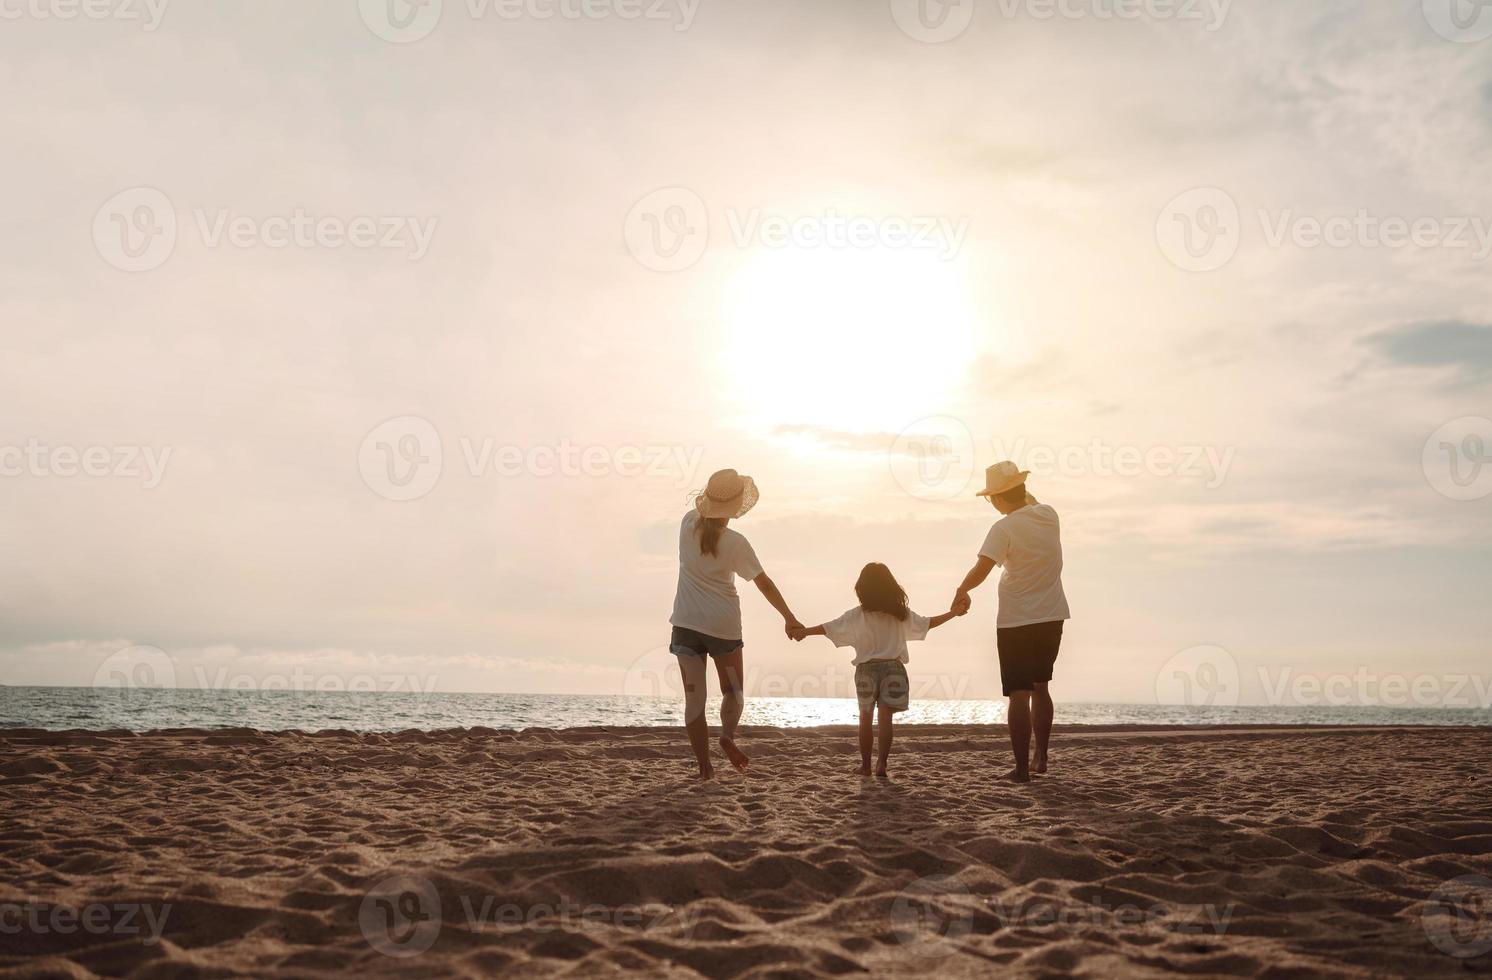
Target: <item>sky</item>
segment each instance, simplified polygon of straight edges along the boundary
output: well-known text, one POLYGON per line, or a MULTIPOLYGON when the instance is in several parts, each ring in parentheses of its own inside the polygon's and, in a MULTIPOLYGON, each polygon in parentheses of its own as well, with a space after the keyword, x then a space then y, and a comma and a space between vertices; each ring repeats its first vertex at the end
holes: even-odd
MULTIPOLYGON (((889 563, 920 613, 943 612, 996 514, 974 495, 984 465, 1013 458, 1062 517, 1071 620, 1053 691, 1076 701, 1318 703, 1299 677, 1334 678, 1352 703, 1374 703, 1386 684, 1421 684, 1414 705, 1453 705, 1491 677, 1492 421, 1492 10, 1456 0, 1240 4, 1154 0, 882 0, 470 0, 207 3, 131 0, 0 0, 0 115, 9 142, 0 170, 0 682, 90 686, 144 662, 167 685, 644 694, 665 667, 679 518, 713 469, 733 467, 756 478, 762 501, 737 524, 806 624, 842 613, 865 561, 889 563)), ((997 697, 994 582, 911 655, 925 697, 997 697)), ((743 586, 749 693, 823 694, 850 658, 822 641, 788 642, 766 601, 743 586)))

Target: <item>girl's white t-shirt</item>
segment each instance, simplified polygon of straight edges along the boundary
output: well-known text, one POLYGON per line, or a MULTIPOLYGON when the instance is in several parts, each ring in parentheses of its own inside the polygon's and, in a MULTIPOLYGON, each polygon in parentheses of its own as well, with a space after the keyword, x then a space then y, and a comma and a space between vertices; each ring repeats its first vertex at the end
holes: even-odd
POLYGON ((736 640, 743 638, 740 605, 734 582, 736 576, 749 581, 755 580, 763 571, 751 545, 743 535, 728 527, 722 531, 715 555, 704 554, 700 545, 700 524, 702 519, 696 510, 690 509, 681 522, 679 542, 679 576, 671 624, 721 639, 736 640))
POLYGON ((907 642, 925 639, 930 629, 929 618, 910 611, 906 620, 899 620, 887 613, 866 611, 857 605, 834 620, 824 624, 825 635, 838 647, 851 646, 856 652, 852 662, 856 666, 873 661, 898 661, 904 664, 909 661, 907 642))

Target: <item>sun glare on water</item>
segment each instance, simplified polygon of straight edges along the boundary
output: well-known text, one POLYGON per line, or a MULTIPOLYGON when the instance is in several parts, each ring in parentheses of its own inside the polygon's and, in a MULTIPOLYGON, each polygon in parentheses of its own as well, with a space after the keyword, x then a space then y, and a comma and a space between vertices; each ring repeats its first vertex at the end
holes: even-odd
POLYGON ((943 411, 970 366, 976 347, 976 318, 961 265, 923 249, 786 249, 759 249, 747 260, 731 284, 725 314, 727 336, 724 374, 738 385, 743 413, 766 425, 807 424, 857 431, 897 431, 923 416, 943 411))

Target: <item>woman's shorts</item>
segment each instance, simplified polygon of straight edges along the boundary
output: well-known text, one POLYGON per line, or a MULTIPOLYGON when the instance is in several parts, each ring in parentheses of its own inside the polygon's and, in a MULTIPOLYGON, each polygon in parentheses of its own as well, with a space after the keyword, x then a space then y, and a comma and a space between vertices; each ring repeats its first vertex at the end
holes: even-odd
POLYGON ((909 703, 909 680, 905 666, 897 660, 877 660, 855 666, 855 679, 859 708, 862 713, 869 713, 877 703, 885 710, 893 713, 907 710, 909 703))
POLYGON ((674 626, 671 633, 670 652, 679 655, 705 656, 718 657, 730 654, 743 648, 743 639, 724 639, 711 636, 682 627, 674 626))
POLYGON ((997 629, 997 644, 1003 691, 1006 696, 1019 691, 1033 691, 1035 683, 1052 680, 1054 664, 1059 652, 1063 630, 1062 620, 1016 627, 997 629))

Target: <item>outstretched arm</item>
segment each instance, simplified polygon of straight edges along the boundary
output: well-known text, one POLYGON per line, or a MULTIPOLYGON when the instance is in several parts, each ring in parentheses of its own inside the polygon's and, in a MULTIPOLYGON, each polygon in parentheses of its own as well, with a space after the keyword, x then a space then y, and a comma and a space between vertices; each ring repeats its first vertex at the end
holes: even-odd
POLYGON ((968 610, 965 608, 961 610, 952 609, 945 613, 929 618, 929 629, 930 630, 950 621, 955 618, 966 614, 968 610))
POLYGON ((970 591, 976 588, 985 581, 995 566, 994 561, 981 554, 965 576, 955 595, 951 611, 958 612, 967 612, 971 605, 970 591))
POLYGON ((780 591, 767 574, 763 572, 752 581, 767 600, 784 618, 785 630, 790 637, 795 629, 801 629, 802 625, 792 613, 780 591))

